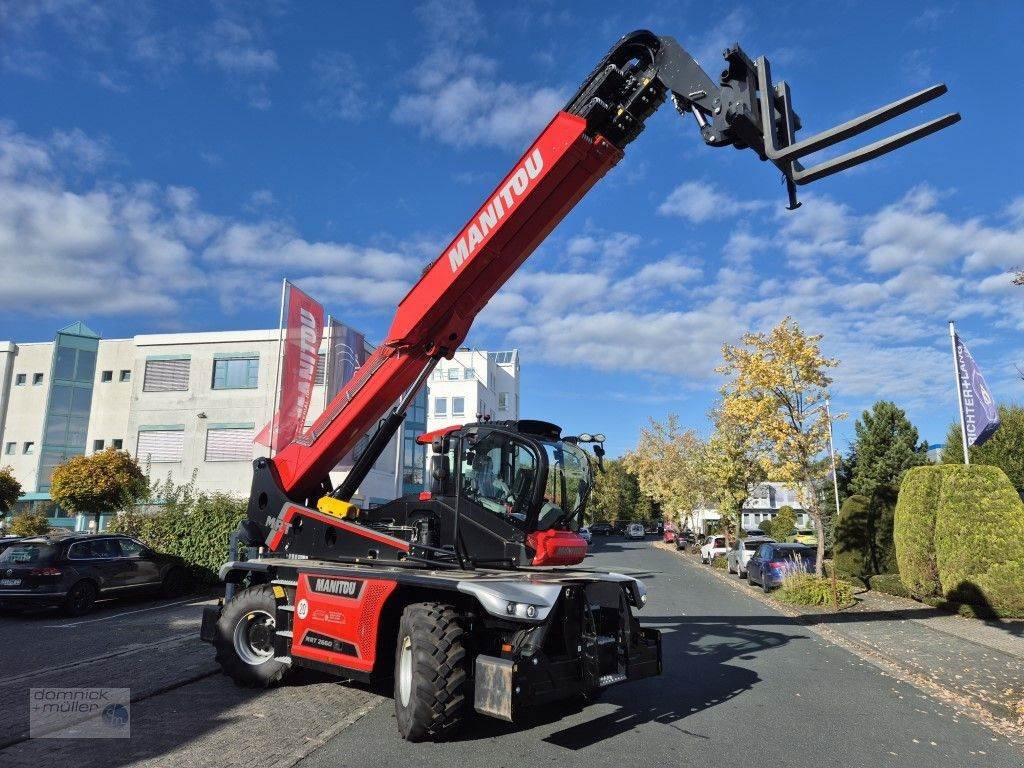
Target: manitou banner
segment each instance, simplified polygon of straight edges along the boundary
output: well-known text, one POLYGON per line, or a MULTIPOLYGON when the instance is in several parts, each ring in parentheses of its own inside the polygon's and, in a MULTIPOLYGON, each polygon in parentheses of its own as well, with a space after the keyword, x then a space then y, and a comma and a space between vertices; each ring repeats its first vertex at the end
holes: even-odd
POLYGON ((950 328, 952 341, 964 445, 965 461, 968 461, 966 446, 972 445, 979 446, 989 439, 1000 425, 997 406, 984 378, 973 357, 956 332, 951 321, 950 328))
POLYGON ((288 445, 305 426, 315 379, 318 356, 324 328, 324 311, 322 306, 295 286, 285 281, 283 289, 280 337, 281 350, 280 355, 279 396, 276 410, 270 422, 253 441, 270 447, 272 452, 276 452, 288 445))

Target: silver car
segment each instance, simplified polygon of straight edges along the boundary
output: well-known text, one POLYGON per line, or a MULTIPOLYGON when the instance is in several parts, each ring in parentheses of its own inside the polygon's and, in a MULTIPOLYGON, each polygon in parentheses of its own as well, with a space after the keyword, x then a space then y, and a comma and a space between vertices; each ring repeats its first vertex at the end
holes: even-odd
POLYGON ((727 554, 727 567, 730 574, 735 573, 742 579, 747 578, 747 563, 761 544, 774 542, 775 540, 770 537, 763 535, 759 536, 751 536, 734 542, 727 554))

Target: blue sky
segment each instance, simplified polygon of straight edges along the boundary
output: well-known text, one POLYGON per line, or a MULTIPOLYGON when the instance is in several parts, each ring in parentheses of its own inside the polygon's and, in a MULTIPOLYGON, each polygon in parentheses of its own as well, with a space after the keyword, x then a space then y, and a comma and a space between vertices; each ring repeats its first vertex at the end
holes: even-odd
MULTIPOLYGON (((842 361, 832 386, 836 405, 854 415, 880 397, 903 404, 928 441, 940 442, 955 412, 946 320, 955 318, 1000 401, 1022 400, 1014 363, 1024 363, 1024 288, 1012 288, 1007 270, 1024 262, 1024 155, 1018 135, 1024 112, 1017 82, 1024 6, 1016 3, 658 3, 634 12, 621 3, 520 2, 511 7, 440 0, 425 3, 175 3, 0 0, 0 338, 46 340, 62 325, 80 318, 108 338, 160 331, 274 327, 279 280, 286 275, 323 300, 329 311, 379 339, 398 299, 465 221, 617 37, 639 27, 675 36, 714 74, 722 47, 738 40, 751 55, 768 54, 776 78, 789 81, 806 130, 819 130, 941 79, 951 92, 923 114, 961 110, 963 123, 879 161, 804 189, 804 208, 786 213, 779 175, 748 152, 704 147, 694 126, 663 107, 617 167, 570 215, 478 319, 468 343, 485 348, 520 347, 523 361, 522 414, 608 435, 612 455, 631 447, 645 418, 675 412, 703 432, 718 382, 713 372, 722 343, 791 315, 842 361)), ((852 417, 836 433, 843 448, 852 433, 852 417)))

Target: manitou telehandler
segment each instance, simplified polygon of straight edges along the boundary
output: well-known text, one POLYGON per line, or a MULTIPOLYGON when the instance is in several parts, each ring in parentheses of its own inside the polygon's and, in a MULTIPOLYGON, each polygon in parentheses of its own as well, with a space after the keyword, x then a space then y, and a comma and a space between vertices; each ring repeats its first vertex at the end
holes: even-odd
POLYGON ((599 461, 602 436, 564 436, 555 424, 533 421, 472 423, 425 435, 419 441, 432 446, 431 489, 364 511, 349 501, 403 420, 405 411, 440 358, 452 358, 478 312, 555 226, 611 167, 668 96, 680 114, 694 118, 707 145, 749 148, 782 171, 792 210, 798 207, 796 188, 890 151, 955 123, 960 116, 953 113, 805 169, 799 159, 889 120, 946 92, 939 84, 802 141, 786 83, 773 84, 767 59, 752 61, 737 45, 725 51, 722 73, 713 80, 675 40, 640 30, 621 38, 401 302, 386 338, 308 431, 273 457, 256 459, 248 514, 235 539, 259 555, 226 563, 219 572, 231 599, 203 613, 202 639, 212 642, 224 671, 242 685, 265 686, 279 681, 293 667, 307 667, 367 683, 392 678, 398 727, 405 739, 437 738, 453 731, 468 709, 510 721, 540 702, 591 696, 616 683, 657 675, 662 667, 660 633, 640 625, 632 613, 646 604, 645 586, 636 578, 581 568, 587 544, 575 533, 594 483, 590 458, 579 444, 593 442, 599 461), (328 473, 372 429, 370 440, 340 487, 332 489, 328 473))

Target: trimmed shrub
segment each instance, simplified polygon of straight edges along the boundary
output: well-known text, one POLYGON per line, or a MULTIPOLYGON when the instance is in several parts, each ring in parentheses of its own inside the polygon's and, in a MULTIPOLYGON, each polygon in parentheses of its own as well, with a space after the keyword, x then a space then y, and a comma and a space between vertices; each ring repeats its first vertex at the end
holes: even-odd
POLYGON ((1004 616, 1024 616, 1024 504, 1004 472, 996 467, 980 465, 944 465, 938 514, 935 525, 935 559, 943 596, 948 602, 980 606, 984 611, 1004 616))
POLYGON ((903 583, 899 575, 894 573, 878 574, 874 575, 869 578, 869 586, 872 590, 894 596, 908 598, 912 596, 909 591, 903 583))
POLYGON ((835 527, 834 564, 838 572, 849 578, 855 578, 865 582, 872 573, 871 551, 872 539, 871 502, 868 497, 860 495, 849 496, 843 503, 835 527))
POLYGON ((934 541, 936 512, 938 508, 944 467, 932 465, 913 468, 907 471, 901 484, 895 511, 893 536, 898 570, 902 581, 912 595, 919 598, 936 597, 942 594, 935 557, 934 541))
POLYGON ((842 580, 837 580, 834 586, 831 577, 819 577, 806 573, 795 573, 784 578, 782 585, 774 594, 777 599, 785 603, 808 606, 823 606, 828 605, 844 607, 854 603, 852 584, 842 580))
POLYGON ((154 514, 131 512, 120 514, 110 525, 110 531, 135 536, 159 552, 177 555, 185 560, 192 576, 198 583, 215 584, 220 566, 227 561, 229 537, 246 514, 246 502, 223 494, 204 495, 192 499, 187 505, 173 504, 154 514))

